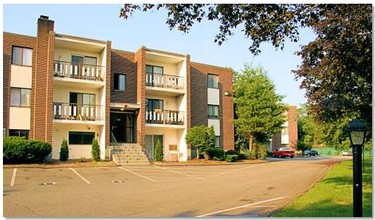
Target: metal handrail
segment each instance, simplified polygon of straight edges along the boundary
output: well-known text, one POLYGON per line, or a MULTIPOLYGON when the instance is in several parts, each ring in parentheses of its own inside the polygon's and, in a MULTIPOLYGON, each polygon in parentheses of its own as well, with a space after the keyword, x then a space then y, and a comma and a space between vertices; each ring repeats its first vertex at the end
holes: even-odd
POLYGON ((85 64, 77 64, 69 62, 56 60, 54 62, 54 76, 57 77, 67 77, 69 78, 80 79, 98 81, 103 81, 104 79, 105 74, 101 74, 106 72, 105 71, 105 67, 104 66, 85 64))
POLYGON ((146 73, 145 81, 146 85, 147 86, 154 87, 167 88, 172 89, 183 90, 185 86, 184 85, 185 81, 184 77, 179 76, 175 75, 164 74, 160 74, 146 73))
POLYGON ((66 120, 71 120, 98 121, 103 120, 103 116, 102 114, 104 111, 104 106, 100 105, 79 104, 73 103, 57 102, 53 102, 53 118, 55 119, 66 120))
POLYGON ((146 115, 145 120, 146 118, 146 123, 153 124, 158 124, 177 125, 184 125, 185 115, 185 113, 181 111, 164 110, 164 111, 153 109, 155 110, 150 111, 146 111, 146 115))

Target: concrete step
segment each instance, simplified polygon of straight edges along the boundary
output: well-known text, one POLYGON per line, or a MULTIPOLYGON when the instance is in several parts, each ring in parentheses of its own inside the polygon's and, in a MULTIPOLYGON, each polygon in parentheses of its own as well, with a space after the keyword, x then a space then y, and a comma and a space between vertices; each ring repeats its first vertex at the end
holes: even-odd
POLYGON ((113 161, 119 165, 124 165, 139 164, 137 165, 146 164, 150 164, 150 162, 147 157, 141 146, 137 144, 124 144, 113 147, 113 161))

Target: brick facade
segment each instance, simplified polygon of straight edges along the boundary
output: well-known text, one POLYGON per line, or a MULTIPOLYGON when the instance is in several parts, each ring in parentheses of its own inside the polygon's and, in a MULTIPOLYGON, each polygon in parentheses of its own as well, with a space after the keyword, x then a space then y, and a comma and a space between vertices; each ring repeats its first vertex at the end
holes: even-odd
POLYGON ((190 83, 191 89, 191 126, 202 125, 207 125, 207 110, 208 106, 207 95, 207 74, 214 74, 219 76, 220 116, 220 142, 224 150, 234 149, 234 130, 233 117, 234 113, 233 106, 233 96, 232 71, 227 68, 192 62, 191 65, 191 79, 190 83), (228 96, 223 94, 228 91, 228 96))
MULTIPOLYGON (((33 58, 35 55, 35 50, 36 38, 31 36, 22 35, 4 32, 3 35, 3 126, 6 130, 5 129, 5 133, 7 133, 9 128, 9 119, 10 97, 10 83, 12 55, 12 47, 15 46, 24 47, 33 49, 33 58)), ((35 65, 33 61, 33 66, 35 65)))
MULTIPOLYGON (((288 127, 284 129, 286 130, 286 134, 289 136, 288 147, 291 147, 295 149, 297 148, 298 138, 298 118, 297 107, 295 106, 289 105, 287 115, 288 127)), ((278 148, 287 146, 285 144, 281 144, 281 132, 277 132, 272 139, 272 150, 276 150, 278 148)))

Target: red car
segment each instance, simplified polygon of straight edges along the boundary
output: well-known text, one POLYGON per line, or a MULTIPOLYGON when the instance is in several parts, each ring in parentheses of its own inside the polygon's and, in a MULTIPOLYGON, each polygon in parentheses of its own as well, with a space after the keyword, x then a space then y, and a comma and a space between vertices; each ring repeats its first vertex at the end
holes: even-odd
POLYGON ((283 147, 281 148, 275 149, 277 150, 273 152, 273 157, 285 157, 283 158, 288 157, 293 158, 295 155, 295 151, 292 149, 287 147, 283 147))

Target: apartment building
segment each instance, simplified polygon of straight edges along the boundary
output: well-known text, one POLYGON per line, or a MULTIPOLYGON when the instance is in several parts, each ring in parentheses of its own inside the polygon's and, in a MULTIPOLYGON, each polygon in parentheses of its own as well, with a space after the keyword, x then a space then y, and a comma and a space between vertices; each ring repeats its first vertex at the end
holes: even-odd
POLYGON ((278 148, 283 147, 290 147, 296 149, 297 149, 298 137, 298 116, 297 107, 292 105, 288 105, 288 111, 284 113, 287 119, 287 121, 281 126, 283 127, 281 131, 275 134, 270 143, 268 146, 268 151, 272 152, 278 148))
POLYGON ((191 148, 185 142, 185 135, 191 127, 198 125, 214 126, 216 138, 216 146, 228 150, 234 148, 232 78, 232 71, 227 68, 192 62, 189 55, 157 50, 144 47, 132 52, 111 48, 111 42, 66 35, 54 32, 54 22, 46 16, 39 16, 37 27, 37 37, 3 32, 3 83, 4 103, 3 122, 5 135, 16 136, 25 136, 30 139, 49 142, 53 146, 52 159, 59 159, 60 144, 64 138, 68 141, 71 159, 91 158, 91 143, 94 138, 98 138, 102 160, 112 158, 113 146, 124 144, 133 144, 151 156, 156 143, 160 141, 164 147, 164 160, 187 161, 191 156, 191 148))

